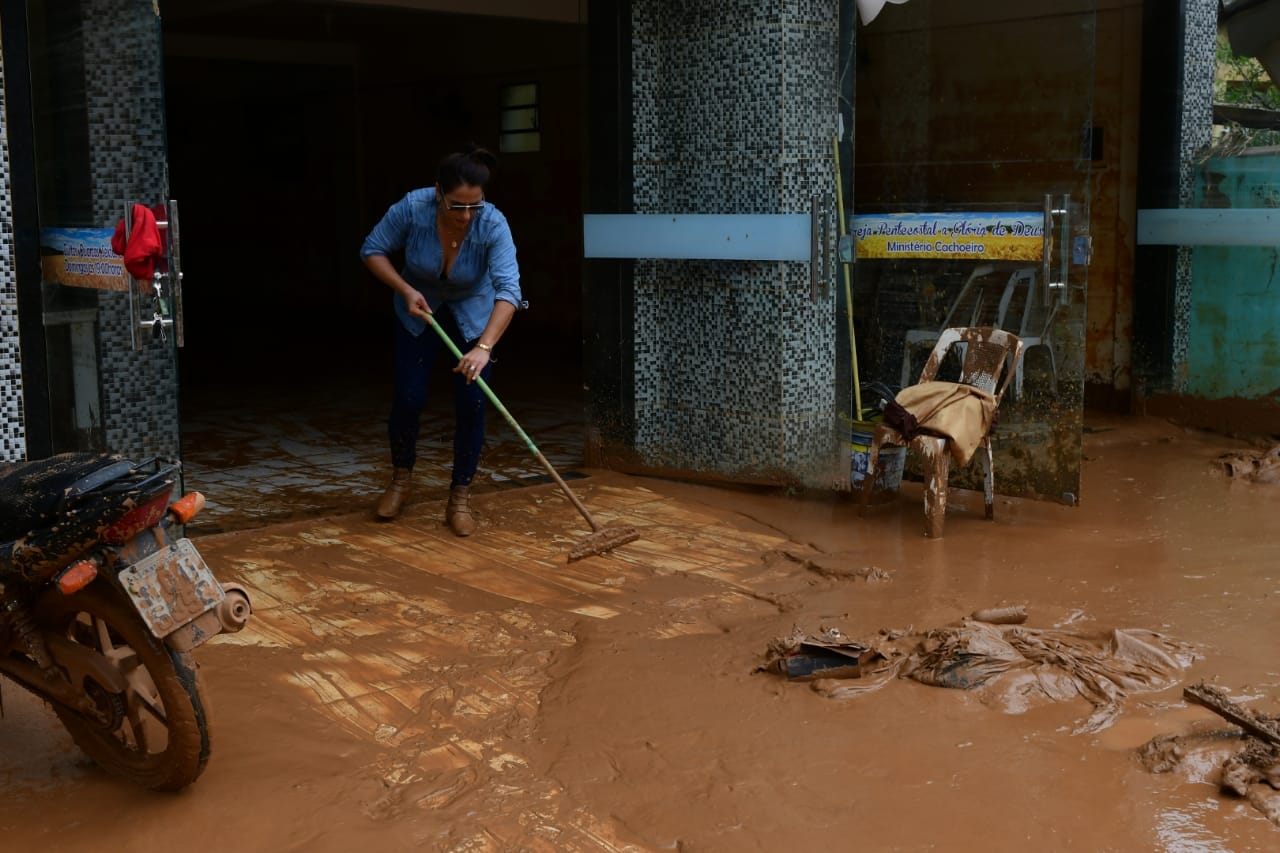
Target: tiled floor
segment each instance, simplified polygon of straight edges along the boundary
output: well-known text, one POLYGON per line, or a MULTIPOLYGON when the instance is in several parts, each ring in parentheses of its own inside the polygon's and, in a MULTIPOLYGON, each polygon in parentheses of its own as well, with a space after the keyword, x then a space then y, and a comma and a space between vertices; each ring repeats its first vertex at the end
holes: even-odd
POLYGON ((595 472, 575 487, 603 525, 635 524, 642 537, 608 553, 566 564, 566 551, 590 532, 561 496, 548 488, 482 496, 475 502, 483 522, 475 535, 461 541, 439 523, 440 501, 412 504, 394 525, 351 514, 280 525, 242 535, 208 537, 200 549, 227 579, 246 585, 254 602, 254 617, 244 632, 222 636, 205 656, 216 669, 228 647, 271 651, 273 672, 286 660, 284 677, 254 691, 254 701, 312 709, 359 740, 378 747, 376 762, 355 772, 378 775, 388 816, 374 809, 365 815, 429 825, 463 795, 487 804, 456 830, 466 838, 447 850, 601 851, 615 853, 645 849, 627 842, 631 830, 608 814, 596 814, 567 797, 564 788, 537 772, 525 735, 551 679, 546 667, 553 655, 575 644, 575 619, 602 621, 652 608, 648 632, 661 640, 723 634, 723 614, 770 611, 769 592, 799 564, 792 558, 762 559, 762 555, 809 551, 728 511, 670 497, 614 472, 595 472), (695 579, 669 588, 680 597, 640 602, 635 591, 654 578, 695 579))
MULTIPOLYGON (((284 387, 198 389, 185 397, 183 409, 183 447, 186 490, 200 490, 207 498, 206 510, 190 525, 191 533, 219 532, 373 506, 391 473, 385 427, 390 387, 340 378, 327 385, 301 390, 284 387)), ((500 384, 494 391, 553 466, 568 480, 582 460, 582 405, 563 381, 532 395, 527 384, 513 383, 514 394, 500 384)), ((497 411, 489 407, 486 447, 473 489, 478 493, 543 481, 547 474, 497 411)), ((419 460, 415 472, 415 493, 423 499, 446 494, 452 461, 452 401, 438 398, 428 402, 419 441, 419 460)))

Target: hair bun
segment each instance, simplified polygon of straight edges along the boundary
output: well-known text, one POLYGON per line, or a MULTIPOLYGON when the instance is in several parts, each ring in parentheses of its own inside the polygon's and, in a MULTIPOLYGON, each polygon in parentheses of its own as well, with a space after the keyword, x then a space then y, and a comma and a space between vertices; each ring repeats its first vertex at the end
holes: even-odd
POLYGON ((483 165, 487 168, 491 170, 495 169, 497 165, 497 159, 495 155, 486 149, 478 146, 473 143, 469 143, 468 145, 464 146, 463 153, 472 161, 483 165))
POLYGON ((462 183, 483 188, 487 185, 491 173, 496 167, 498 161, 492 153, 471 143, 462 147, 459 151, 449 155, 441 162, 437 170, 437 182, 443 191, 448 192, 462 183))

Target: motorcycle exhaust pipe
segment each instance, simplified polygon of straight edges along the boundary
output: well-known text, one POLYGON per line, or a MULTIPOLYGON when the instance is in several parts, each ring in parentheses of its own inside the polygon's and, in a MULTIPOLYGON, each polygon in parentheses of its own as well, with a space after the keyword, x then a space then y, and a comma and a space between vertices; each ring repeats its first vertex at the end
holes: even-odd
POLYGON ((228 583, 222 585, 225 595, 223 601, 219 603, 215 611, 223 632, 234 633, 243 629, 246 625, 252 612, 252 606, 247 592, 240 584, 228 583))
POLYGON ((186 652, 220 633, 236 633, 245 627, 252 613, 252 605, 246 590, 237 583, 222 584, 224 599, 215 607, 165 637, 163 641, 178 652, 186 652))

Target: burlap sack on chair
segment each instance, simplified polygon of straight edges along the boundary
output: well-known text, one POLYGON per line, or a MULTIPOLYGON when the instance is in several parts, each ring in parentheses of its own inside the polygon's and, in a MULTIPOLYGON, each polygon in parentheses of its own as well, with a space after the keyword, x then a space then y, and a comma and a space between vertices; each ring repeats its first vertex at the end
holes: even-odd
MULTIPOLYGON (((909 439, 920 433, 948 437, 951 455, 960 466, 967 465, 990 428, 997 408, 997 402, 994 395, 973 386, 953 382, 929 381, 906 387, 896 395, 895 402, 915 419, 914 429, 898 429, 909 439)), ((886 421, 894 425, 886 413, 886 421)))

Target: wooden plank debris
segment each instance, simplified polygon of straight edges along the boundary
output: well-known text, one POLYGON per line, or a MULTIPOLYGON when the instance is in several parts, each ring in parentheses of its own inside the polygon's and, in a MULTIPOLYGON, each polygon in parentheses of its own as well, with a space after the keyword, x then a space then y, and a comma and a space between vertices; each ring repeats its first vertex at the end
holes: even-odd
POLYGON ((1233 701, 1221 690, 1202 683, 1184 688, 1183 695, 1187 701, 1207 708, 1242 729, 1248 734, 1274 746, 1280 746, 1280 733, 1275 724, 1258 718, 1248 709, 1233 701))

